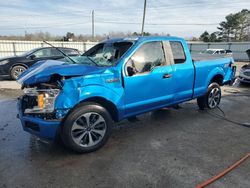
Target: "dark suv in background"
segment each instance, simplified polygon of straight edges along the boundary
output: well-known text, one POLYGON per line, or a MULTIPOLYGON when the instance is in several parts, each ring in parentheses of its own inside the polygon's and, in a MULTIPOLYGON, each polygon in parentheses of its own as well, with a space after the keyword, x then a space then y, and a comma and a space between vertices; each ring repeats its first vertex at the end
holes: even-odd
MULTIPOLYGON (((0 59, 0 76, 9 76, 13 79, 16 80, 21 73, 37 62, 41 60, 49 60, 47 59, 55 60, 63 58, 63 56, 59 51, 52 47, 44 47, 42 48, 37 48, 23 54, 24 55, 18 56, 8 57, 0 59)), ((76 56, 80 55, 80 53, 77 49, 60 47, 58 48, 63 51, 65 53, 70 56, 76 56)))

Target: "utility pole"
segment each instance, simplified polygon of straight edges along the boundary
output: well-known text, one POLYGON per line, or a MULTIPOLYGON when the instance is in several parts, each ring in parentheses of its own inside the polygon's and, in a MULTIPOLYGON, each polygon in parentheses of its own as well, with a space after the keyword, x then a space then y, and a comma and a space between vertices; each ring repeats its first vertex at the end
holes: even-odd
POLYGON ((94 29, 94 10, 92 10, 92 38, 93 40, 95 36, 94 29))
POLYGON ((142 27, 141 34, 143 37, 144 31, 145 17, 146 11, 146 0, 144 0, 144 9, 143 14, 142 27))

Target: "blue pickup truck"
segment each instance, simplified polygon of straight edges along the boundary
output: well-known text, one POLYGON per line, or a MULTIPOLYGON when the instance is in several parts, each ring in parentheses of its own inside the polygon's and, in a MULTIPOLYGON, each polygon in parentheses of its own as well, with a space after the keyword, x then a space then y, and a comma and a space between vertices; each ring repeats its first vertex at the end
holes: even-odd
POLYGON ((75 57, 73 61, 59 61, 49 60, 36 63, 19 77, 18 82, 22 84, 24 95, 18 99, 18 114, 24 130, 40 137, 53 140, 58 134, 66 146, 77 152, 84 153, 93 151, 103 146, 109 138, 114 123, 143 113, 195 99, 200 109, 213 109, 219 105, 221 98, 221 91, 220 86, 231 83, 234 78, 235 71, 234 60, 230 57, 203 60, 192 58, 186 42, 182 38, 170 37, 134 37, 128 38, 110 39, 102 42, 93 47, 81 56, 75 57))

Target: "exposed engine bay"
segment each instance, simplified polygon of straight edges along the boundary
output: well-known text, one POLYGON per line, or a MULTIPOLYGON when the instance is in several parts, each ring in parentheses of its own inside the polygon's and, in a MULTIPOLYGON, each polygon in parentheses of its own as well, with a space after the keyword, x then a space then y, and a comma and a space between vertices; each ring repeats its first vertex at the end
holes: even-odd
POLYGON ((24 94, 22 97, 22 109, 24 114, 33 116, 45 119, 57 119, 56 117, 54 108, 55 100, 58 95, 59 94, 62 87, 62 82, 65 78, 58 75, 57 76, 53 76, 51 80, 49 82, 43 83, 39 83, 35 85, 29 86, 23 86, 23 90, 24 94))

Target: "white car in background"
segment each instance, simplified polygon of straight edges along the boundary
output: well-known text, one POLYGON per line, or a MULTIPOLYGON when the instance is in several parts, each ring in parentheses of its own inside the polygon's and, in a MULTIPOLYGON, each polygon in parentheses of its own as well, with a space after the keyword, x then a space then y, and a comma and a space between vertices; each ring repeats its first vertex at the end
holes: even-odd
POLYGON ((214 54, 218 55, 216 54, 221 55, 232 55, 233 54, 231 50, 219 49, 207 49, 202 52, 200 53, 205 54, 216 55, 214 54))

